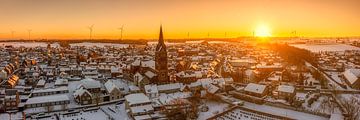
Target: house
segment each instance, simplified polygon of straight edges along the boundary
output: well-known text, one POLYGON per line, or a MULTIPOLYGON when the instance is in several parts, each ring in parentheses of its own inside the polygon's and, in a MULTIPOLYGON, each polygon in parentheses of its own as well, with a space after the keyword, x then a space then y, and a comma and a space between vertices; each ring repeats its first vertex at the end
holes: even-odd
POLYGON ((128 113, 131 117, 135 118, 133 117, 144 115, 148 115, 154 113, 154 109, 148 96, 147 96, 143 93, 137 93, 133 94, 130 94, 125 96, 125 108, 130 111, 128 113))
POLYGON ((343 73, 343 77, 344 77, 347 84, 352 88, 356 89, 360 89, 360 69, 348 69, 343 73))
POLYGON ((252 96, 259 97, 261 98, 262 97, 266 96, 268 93, 268 89, 266 85, 257 84, 253 83, 249 83, 244 89, 245 93, 252 96))
POLYGON ((122 69, 121 69, 117 67, 111 66, 111 77, 115 78, 116 77, 120 77, 121 76, 123 72, 122 69))
MULTIPOLYGON (((142 88, 144 88, 142 87, 150 83, 149 77, 147 77, 143 75, 138 72, 137 71, 133 77, 134 83, 142 88)), ((148 73, 148 76, 156 78, 151 74, 153 73, 148 73)), ((148 72, 150 72, 149 70, 148 72)))
POLYGON ((295 87, 294 86, 286 85, 279 85, 277 89, 278 93, 278 98, 286 100, 291 101, 293 100, 296 94, 295 89, 295 87))
POLYGON ((83 88, 79 88, 81 89, 77 89, 74 93, 73 95, 76 102, 80 103, 82 105, 92 104, 92 94, 90 92, 83 88))
POLYGON ((176 76, 176 80, 183 83, 188 83, 195 82, 197 79, 197 73, 196 75, 194 71, 190 71, 190 70, 189 71, 185 71, 177 72, 179 73, 175 74, 176 76))
POLYGON ((9 77, 7 81, 7 83, 6 81, 4 86, 7 88, 14 88, 17 84, 19 81, 19 77, 17 75, 13 75, 9 77))
POLYGON ((8 110, 16 110, 18 109, 18 105, 20 102, 18 90, 14 89, 6 89, 5 92, 5 100, 4 98, 5 111, 8 110))
POLYGON ((44 96, 32 97, 27 100, 25 104, 26 108, 43 107, 58 105, 62 105, 69 104, 70 102, 70 100, 68 96, 66 95, 68 94, 61 94, 57 95, 52 95, 44 96))
POLYGON ((81 80, 79 86, 77 87, 78 89, 82 87, 87 90, 91 93, 99 93, 101 89, 101 85, 100 81, 97 81, 93 79, 89 78, 84 78, 86 79, 81 80))
POLYGON ((73 95, 76 101, 81 104, 86 104, 99 103, 103 101, 105 96, 102 96, 101 90, 102 84, 98 81, 90 78, 86 78, 82 80, 81 80, 79 85, 78 85, 76 90, 75 91, 73 95))
MULTIPOLYGON (((122 95, 120 89, 110 80, 108 80, 104 85, 107 92, 109 96, 109 99, 107 99, 111 101, 113 100, 120 99, 122 95)), ((106 100, 105 99, 104 97, 104 100, 105 101, 108 101, 106 100)))
POLYGON ((99 74, 97 68, 92 66, 86 66, 84 70, 82 71, 82 75, 86 78, 88 78, 97 79, 99 74))
MULTIPOLYGON (((145 77, 146 77, 150 80, 148 81, 156 81, 154 80, 158 78, 156 76, 158 75, 156 73, 150 70, 149 70, 144 73, 145 77)), ((146 83, 145 82, 145 84, 146 84, 146 83)))

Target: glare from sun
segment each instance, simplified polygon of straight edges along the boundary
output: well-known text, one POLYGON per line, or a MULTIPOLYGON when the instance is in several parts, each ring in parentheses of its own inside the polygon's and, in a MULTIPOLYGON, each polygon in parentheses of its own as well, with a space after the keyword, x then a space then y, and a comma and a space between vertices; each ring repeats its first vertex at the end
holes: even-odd
POLYGON ((271 36, 271 32, 268 26, 264 25, 260 25, 255 29, 254 33, 255 31, 254 35, 257 37, 270 37, 271 36))

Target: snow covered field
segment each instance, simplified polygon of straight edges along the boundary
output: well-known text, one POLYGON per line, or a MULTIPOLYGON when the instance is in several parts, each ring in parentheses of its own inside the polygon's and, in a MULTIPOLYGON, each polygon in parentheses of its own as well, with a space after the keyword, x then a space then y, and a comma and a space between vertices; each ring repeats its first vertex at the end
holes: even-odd
POLYGON ((360 50, 360 48, 354 46, 343 44, 292 44, 289 46, 293 46, 299 48, 308 50, 312 52, 320 52, 324 51, 323 52, 327 51, 336 52, 342 52, 348 50, 360 50))
MULTIPOLYGON (((48 44, 44 42, 0 42, 0 45, 3 46, 12 45, 14 47, 19 47, 21 46, 29 48, 39 47, 37 46, 42 47, 47 47, 48 44)), ((57 43, 52 43, 54 44, 50 44, 52 48, 53 47, 59 47, 61 46, 57 43)))
POLYGON ((80 43, 73 43, 69 45, 72 46, 78 46, 93 47, 93 46, 100 47, 111 46, 121 48, 126 48, 130 45, 128 44, 123 44, 109 43, 95 43, 84 42, 80 43))

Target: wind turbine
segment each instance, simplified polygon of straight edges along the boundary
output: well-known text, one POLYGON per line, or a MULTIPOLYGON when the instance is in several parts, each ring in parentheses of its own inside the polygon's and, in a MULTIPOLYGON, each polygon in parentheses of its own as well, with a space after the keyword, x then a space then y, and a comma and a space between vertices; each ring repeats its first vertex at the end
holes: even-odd
POLYGON ((124 25, 123 25, 119 28, 117 29, 119 29, 121 33, 120 40, 122 40, 123 35, 124 25))
POLYGON ((88 26, 89 32, 89 39, 92 40, 92 35, 94 24, 90 25, 92 26, 88 26))
POLYGON ((28 30, 28 40, 30 40, 31 36, 32 29, 28 29, 27 32, 28 30))
POLYGON ((187 35, 188 39, 189 41, 190 39, 190 35, 189 31, 187 35))
POLYGON ((297 37, 297 31, 295 30, 291 32, 292 36, 293 37, 297 37))
POLYGON ((11 30, 11 39, 15 40, 14 39, 14 35, 15 31, 11 30))

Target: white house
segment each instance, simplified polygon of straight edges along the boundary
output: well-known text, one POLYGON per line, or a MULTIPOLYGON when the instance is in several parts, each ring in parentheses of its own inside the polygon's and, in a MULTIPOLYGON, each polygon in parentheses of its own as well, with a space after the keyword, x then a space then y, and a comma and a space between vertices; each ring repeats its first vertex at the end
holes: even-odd
POLYGON ((111 101, 112 100, 120 99, 122 95, 121 96, 121 92, 119 88, 110 80, 108 80, 104 85, 107 92, 109 96, 109 100, 111 101))

